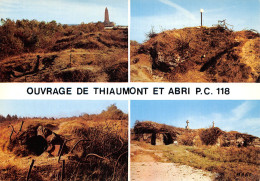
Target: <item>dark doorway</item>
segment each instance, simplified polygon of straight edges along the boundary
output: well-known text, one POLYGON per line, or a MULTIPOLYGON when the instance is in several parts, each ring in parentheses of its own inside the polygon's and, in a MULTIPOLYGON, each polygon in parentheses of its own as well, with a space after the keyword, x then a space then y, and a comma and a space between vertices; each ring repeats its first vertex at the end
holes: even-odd
POLYGON ((165 145, 168 145, 173 143, 173 139, 170 133, 164 133, 163 136, 163 141, 165 145))
POLYGON ((30 138, 26 141, 27 149, 34 154, 38 156, 42 154, 47 148, 47 141, 41 136, 34 136, 30 138))
POLYGON ((156 145, 156 133, 153 133, 151 139, 151 143, 152 145, 156 145))

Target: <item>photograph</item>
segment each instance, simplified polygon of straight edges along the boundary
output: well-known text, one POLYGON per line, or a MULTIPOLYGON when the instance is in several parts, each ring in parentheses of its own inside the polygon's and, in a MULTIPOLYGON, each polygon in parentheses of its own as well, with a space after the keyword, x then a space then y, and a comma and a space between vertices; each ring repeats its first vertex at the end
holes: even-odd
POLYGON ((0 100, 0 105, 1 109, 0 116, 0 180, 11 180, 22 181, 27 180, 47 181, 51 180, 56 181, 65 180, 69 181, 88 180, 103 180, 128 181, 128 101, 95 101, 35 100, 0 100))
POLYGON ((260 114, 259 109, 260 105, 260 101, 234 100, 230 101, 222 100, 170 100, 161 101, 157 100, 142 101, 134 99, 131 103, 131 118, 130 127, 131 131, 130 150, 131 163, 130 166, 130 177, 132 181, 158 181, 162 180, 166 181, 179 180, 202 180, 206 181, 215 180, 260 180, 259 164, 260 142, 260 114))
POLYGON ((73 1, 67 0, 0 0, 0 6, 0 82, 128 82, 128 0, 77 0, 73 1))
POLYGON ((260 82, 260 23, 260 0, 228 0, 210 1, 204 0, 131 0, 131 25, 130 30, 131 68, 131 82, 234 82, 260 82))

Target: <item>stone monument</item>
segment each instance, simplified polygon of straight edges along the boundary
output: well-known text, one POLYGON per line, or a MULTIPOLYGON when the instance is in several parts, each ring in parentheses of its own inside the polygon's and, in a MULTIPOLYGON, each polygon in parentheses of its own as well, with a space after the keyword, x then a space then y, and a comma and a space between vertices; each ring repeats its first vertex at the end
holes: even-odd
POLYGON ((105 11, 104 24, 105 27, 114 27, 115 25, 115 23, 114 22, 110 22, 109 17, 109 13, 107 7, 106 7, 105 11))
POLYGON ((186 122, 187 124, 185 128, 185 129, 189 129, 189 124, 188 126, 189 122, 188 119, 186 122))
POLYGON ((105 24, 109 24, 110 23, 109 19, 109 15, 107 7, 106 6, 105 13, 105 17, 104 22, 105 24))

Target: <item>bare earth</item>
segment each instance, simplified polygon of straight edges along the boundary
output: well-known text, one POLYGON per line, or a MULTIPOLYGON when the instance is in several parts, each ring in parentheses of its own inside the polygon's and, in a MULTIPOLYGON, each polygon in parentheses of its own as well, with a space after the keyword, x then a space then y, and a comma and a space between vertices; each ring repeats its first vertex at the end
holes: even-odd
POLYGON ((212 173, 190 167, 191 166, 181 165, 174 163, 159 162, 154 159, 149 153, 154 152, 152 153, 158 157, 160 157, 164 162, 163 155, 163 154, 154 150, 143 149, 143 148, 134 144, 131 144, 131 180, 134 181, 161 181, 159 180, 166 181, 170 180, 172 181, 177 180, 175 181, 190 180, 209 181, 214 179, 215 175, 212 173), (139 153, 135 155, 134 153, 139 153))

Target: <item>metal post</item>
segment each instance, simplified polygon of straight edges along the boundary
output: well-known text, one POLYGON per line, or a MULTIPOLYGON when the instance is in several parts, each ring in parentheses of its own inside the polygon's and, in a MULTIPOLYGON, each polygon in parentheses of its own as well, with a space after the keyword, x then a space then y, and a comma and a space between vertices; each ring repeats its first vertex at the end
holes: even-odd
POLYGON ((202 13, 204 12, 204 9, 200 9, 201 15, 201 28, 203 25, 203 17, 202 13))
POLYGON ((201 13, 201 28, 202 26, 202 11, 201 13))
POLYGON ((22 121, 19 132, 23 129, 22 128, 24 121, 22 121))
POLYGON ((33 158, 30 166, 29 171, 27 175, 26 181, 28 181, 30 177, 31 171, 34 164, 34 160, 35 161, 33 158))
POLYGON ((65 180, 65 160, 62 160, 62 168, 61 177, 61 181, 65 180))

